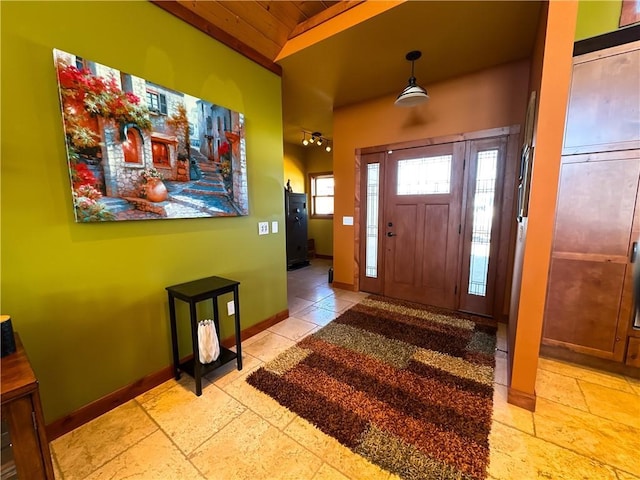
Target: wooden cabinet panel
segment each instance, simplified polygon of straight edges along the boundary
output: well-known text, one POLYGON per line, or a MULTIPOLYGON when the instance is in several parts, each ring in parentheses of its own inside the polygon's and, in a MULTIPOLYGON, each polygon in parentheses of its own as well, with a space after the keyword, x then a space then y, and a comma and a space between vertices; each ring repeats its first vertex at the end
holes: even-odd
POLYGON ((18 478, 33 479, 38 479, 45 478, 45 468, 41 457, 33 454, 40 451, 40 446, 32 417, 33 407, 30 396, 24 396, 2 406, 2 417, 7 419, 13 445, 13 454, 16 466, 18 478))
POLYGON ((566 124, 563 154, 607 151, 634 148, 639 148, 640 132, 638 121, 640 117, 640 41, 585 55, 575 58, 566 124))
POLYGON ((1 414, 4 425, 6 421, 11 442, 12 453, 18 478, 33 480, 54 480, 54 475, 48 443, 46 436, 40 400, 38 383, 18 335, 16 333, 16 352, 1 358, 1 414))
POLYGON ((632 242, 637 240, 637 201, 640 176, 640 155, 629 152, 609 152, 600 154, 563 157, 550 272, 545 312, 543 339, 545 345, 562 346, 576 352, 617 361, 623 360, 631 306, 631 272, 630 253, 632 242))
POLYGON ((572 350, 605 358, 621 360, 624 349, 624 342, 620 342, 617 337, 620 303, 627 268, 626 264, 558 258, 552 258, 543 336, 546 344, 555 345, 561 343, 572 350))
POLYGON ((578 163, 562 163, 559 188, 555 232, 553 247, 554 252, 577 252, 583 254, 595 254, 607 256, 609 261, 614 257, 621 257, 622 262, 626 259, 640 173, 640 160, 616 159, 606 161, 585 161, 578 163))
POLYGON ((640 338, 629 338, 629 342, 628 347, 626 358, 626 365, 640 368, 640 338))
POLYGON ((640 178, 640 40, 574 57, 571 88, 567 112, 559 188, 542 341, 548 354, 554 351, 561 357, 570 354, 588 363, 596 357, 614 362, 597 360, 612 370, 624 368, 625 352, 627 366, 637 366, 638 344, 632 326, 634 244, 640 240, 640 198, 638 189, 640 178))

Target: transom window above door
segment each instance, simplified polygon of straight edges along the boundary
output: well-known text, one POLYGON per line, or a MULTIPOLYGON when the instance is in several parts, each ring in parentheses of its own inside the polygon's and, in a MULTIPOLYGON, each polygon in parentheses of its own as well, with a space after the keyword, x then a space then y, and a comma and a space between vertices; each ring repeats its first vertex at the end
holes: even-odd
POLYGON ((399 160, 397 170, 397 195, 414 195, 437 194, 446 194, 450 193, 450 187, 452 155, 443 155, 431 157, 399 160))

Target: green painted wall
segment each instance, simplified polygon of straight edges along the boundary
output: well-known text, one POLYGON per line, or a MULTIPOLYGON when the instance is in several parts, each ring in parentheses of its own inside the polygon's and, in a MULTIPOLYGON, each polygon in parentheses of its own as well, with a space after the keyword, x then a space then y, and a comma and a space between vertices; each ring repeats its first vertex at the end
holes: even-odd
MULTIPOLYGON (((40 382, 46 421, 50 422, 117 389, 171 364, 171 355, 166 286, 213 275, 240 280, 241 321, 244 329, 287 308, 284 228, 278 234, 257 236, 257 221, 278 221, 284 227, 282 119, 280 78, 148 2, 1 2, 1 96, 2 100, 1 185, 1 313, 11 315, 14 328, 20 334, 40 382), (80 224, 74 222, 56 80, 51 49, 58 48, 245 113, 250 215, 246 217, 80 224)), ((232 336, 232 322, 224 310, 222 337, 232 336)), ((185 308, 179 308, 183 329, 188 325, 185 308)))
MULTIPOLYGON (((316 254, 333 256, 333 219, 309 219, 308 237, 314 239, 315 243, 316 254)), ((333 157, 332 153, 327 153, 323 148, 313 147, 307 149, 306 162, 307 191, 311 192, 308 174, 312 173, 333 172, 333 157)))
POLYGON ((622 4, 622 0, 608 0, 602 1, 584 0, 580 0, 578 8, 577 22, 575 36, 576 41, 596 36, 613 31, 618 29, 619 22, 622 4))

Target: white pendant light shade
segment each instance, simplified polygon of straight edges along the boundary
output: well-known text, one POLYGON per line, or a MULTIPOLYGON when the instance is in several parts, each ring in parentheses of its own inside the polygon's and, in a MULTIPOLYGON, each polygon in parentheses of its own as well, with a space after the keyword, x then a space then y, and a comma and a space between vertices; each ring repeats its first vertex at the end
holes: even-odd
POLYGON ((400 106, 412 106, 417 105, 424 102, 430 98, 427 92, 423 87, 410 83, 398 96, 395 102, 395 105, 400 106))
POLYGON ((429 99, 429 96, 426 90, 422 87, 416 84, 416 79, 414 75, 414 62, 421 57, 421 51, 411 51, 406 55, 406 59, 412 62, 411 76, 407 86, 398 96, 395 102, 395 105, 408 107, 420 104, 429 99))

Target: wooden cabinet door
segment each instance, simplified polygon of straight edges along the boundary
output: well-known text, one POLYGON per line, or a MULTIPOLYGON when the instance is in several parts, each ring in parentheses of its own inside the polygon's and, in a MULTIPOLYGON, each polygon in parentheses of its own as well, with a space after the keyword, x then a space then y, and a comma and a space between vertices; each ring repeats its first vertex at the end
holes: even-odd
POLYGON ((31 479, 35 480, 47 478, 45 466, 43 463, 40 442, 35 428, 33 416, 32 416, 34 409, 31 395, 26 395, 10 402, 2 405, 1 414, 3 418, 7 420, 12 443, 13 455, 17 472, 17 478, 31 479))
POLYGON ((607 151, 636 149, 640 148, 640 130, 638 122, 640 115, 640 41, 582 55, 574 59, 571 87, 566 123, 563 151, 563 155, 607 151))
POLYGON ((631 320, 632 297, 631 292, 632 273, 631 252, 633 243, 637 241, 637 203, 640 174, 640 152, 632 151, 594 155, 579 155, 563 157, 561 172, 543 335, 543 344, 563 346, 577 352, 622 362, 624 354, 628 324, 631 320))

